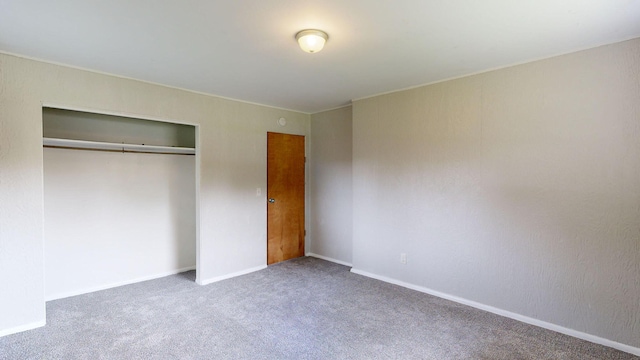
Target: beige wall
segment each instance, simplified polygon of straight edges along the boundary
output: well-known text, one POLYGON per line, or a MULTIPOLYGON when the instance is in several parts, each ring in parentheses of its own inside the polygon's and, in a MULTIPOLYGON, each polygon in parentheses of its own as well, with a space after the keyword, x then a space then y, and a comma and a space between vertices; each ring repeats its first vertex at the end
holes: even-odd
POLYGON ((353 263, 355 271, 412 285, 535 322, 597 341, 606 340, 625 344, 630 352, 640 348, 640 120, 640 39, 616 44, 415 89, 355 101, 353 107, 353 152, 354 232, 353 263), (400 253, 407 253, 407 265, 400 263, 400 253))
POLYGON ((311 221, 310 225, 311 253, 317 256, 347 264, 351 264, 352 244, 352 106, 341 108, 311 115, 310 177, 311 221))
POLYGON ((198 154, 196 158, 199 193, 199 241, 198 282, 207 282, 232 274, 262 267, 266 265, 266 218, 265 205, 266 171, 266 131, 308 135, 310 115, 198 94, 140 82, 0 54, 0 289, 0 335, 43 324, 45 317, 44 289, 42 104, 198 125, 198 154), (281 117, 288 119, 286 127, 279 127, 276 120, 281 117), (262 188, 262 196, 256 196, 256 188, 262 188))

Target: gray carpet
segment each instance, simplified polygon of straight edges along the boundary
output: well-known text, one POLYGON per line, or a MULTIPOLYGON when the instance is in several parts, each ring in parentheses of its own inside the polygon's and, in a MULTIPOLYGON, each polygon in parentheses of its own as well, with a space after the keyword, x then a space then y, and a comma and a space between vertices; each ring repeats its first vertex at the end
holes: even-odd
POLYGON ((261 271, 205 286, 195 285, 192 272, 55 301, 47 303, 47 327, 0 338, 0 359, 583 359, 639 359, 632 355, 407 289, 350 273, 349 268, 313 258, 300 258, 271 266, 261 271))

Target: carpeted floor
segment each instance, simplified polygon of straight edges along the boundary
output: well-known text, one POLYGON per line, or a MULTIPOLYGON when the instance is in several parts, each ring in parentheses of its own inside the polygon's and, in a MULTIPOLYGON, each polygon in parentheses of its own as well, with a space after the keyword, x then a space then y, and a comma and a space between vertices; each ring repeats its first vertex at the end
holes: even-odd
POLYGON ((261 271, 205 286, 195 285, 192 272, 55 301, 47 303, 47 327, 0 338, 0 359, 582 359, 640 359, 635 356, 411 290, 350 273, 347 267, 312 258, 300 258, 271 266, 261 271))

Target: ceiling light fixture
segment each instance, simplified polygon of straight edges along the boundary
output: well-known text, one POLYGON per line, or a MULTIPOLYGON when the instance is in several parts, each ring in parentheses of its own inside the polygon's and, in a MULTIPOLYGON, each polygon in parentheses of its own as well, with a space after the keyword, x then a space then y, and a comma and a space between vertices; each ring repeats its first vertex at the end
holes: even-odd
POLYGON ((320 30, 312 29, 308 29, 298 32, 295 36, 302 50, 309 53, 314 53, 318 52, 323 49, 325 43, 328 38, 328 34, 320 30))

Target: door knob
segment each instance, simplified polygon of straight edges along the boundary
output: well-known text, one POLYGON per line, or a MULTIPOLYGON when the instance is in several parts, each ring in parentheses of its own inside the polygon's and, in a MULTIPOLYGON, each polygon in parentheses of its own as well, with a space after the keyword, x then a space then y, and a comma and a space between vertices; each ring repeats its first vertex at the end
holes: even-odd
POLYGON ((270 203, 275 203, 275 199, 271 198, 269 198, 268 201, 270 203))

